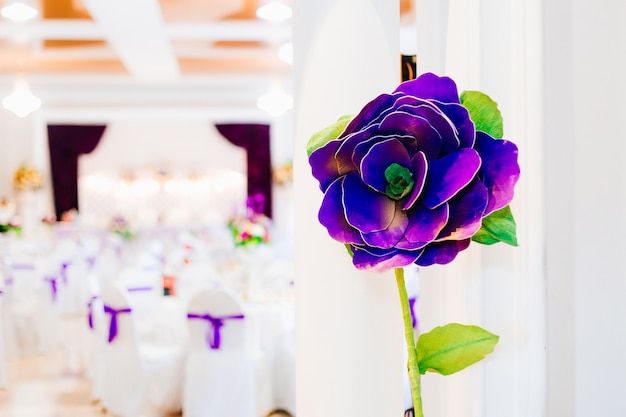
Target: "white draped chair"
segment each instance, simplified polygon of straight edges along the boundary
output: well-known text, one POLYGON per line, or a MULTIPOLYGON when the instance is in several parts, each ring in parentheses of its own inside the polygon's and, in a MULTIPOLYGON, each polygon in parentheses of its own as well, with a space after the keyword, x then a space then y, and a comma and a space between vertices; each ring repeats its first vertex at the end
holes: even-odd
POLYGON ((88 304, 87 317, 87 321, 91 334, 91 340, 90 351, 88 357, 88 371, 87 375, 91 382, 91 399, 101 401, 103 397, 103 389, 105 378, 106 359, 104 350, 108 340, 109 323, 106 316, 103 303, 100 295, 94 295, 88 304))
POLYGON ((212 261, 204 259, 200 259, 191 261, 181 267, 177 275, 176 288, 176 294, 184 303, 188 303, 191 297, 197 293, 200 289, 215 287, 219 286, 220 282, 219 275, 212 261))
POLYGON ((188 309, 189 344, 185 370, 183 402, 183 412, 185 417, 258 417, 255 393, 254 363, 251 357, 247 339, 246 321, 241 303, 236 296, 224 290, 218 289, 204 289, 191 298, 188 309))
POLYGON ((104 375, 102 387, 102 401, 105 408, 119 417, 143 417, 164 416, 180 410, 182 405, 182 385, 184 357, 182 347, 173 347, 140 345, 133 320, 133 312, 130 306, 126 291, 117 283, 103 286, 101 296, 104 310, 108 322, 107 341, 104 347, 104 375))
POLYGON ((90 336, 86 321, 87 306, 91 297, 98 285, 97 279, 92 266, 96 262, 88 259, 93 254, 87 255, 81 243, 73 238, 62 238, 55 252, 51 257, 51 262, 54 266, 48 273, 49 279, 56 277, 56 284, 58 292, 58 302, 61 313, 61 333, 64 341, 63 346, 64 353, 63 364, 64 372, 71 374, 81 374, 85 372, 89 372, 90 336))
MULTIPOLYGON (((7 388, 6 361, 6 350, 5 348, 6 344, 5 331, 4 310, 5 312, 4 306, 6 302, 5 299, 5 290, 4 286, 0 284, 0 389, 4 389, 7 388)), ((0 273, 0 279, 2 276, 0 273)))
POLYGON ((162 277, 160 269, 157 265, 148 263, 144 264, 139 264, 122 268, 115 282, 125 289, 130 304, 134 311, 134 320, 140 339, 148 341, 154 338, 154 333, 158 331, 158 323, 155 319, 159 314, 159 301, 162 297, 162 277))
POLYGON ((48 304, 43 300, 48 300, 50 296, 49 286, 44 282, 44 272, 42 263, 29 256, 14 256, 11 261, 10 268, 10 279, 11 287, 8 291, 7 302, 9 303, 10 317, 19 354, 42 353, 49 349, 52 343, 46 336, 50 334, 49 330, 46 326, 47 319, 46 315, 48 304))
POLYGON ((3 292, 2 297, 3 301, 0 313, 2 317, 0 323, 3 328, 3 345, 5 357, 9 359, 17 358, 20 354, 20 348, 15 320, 12 309, 13 288, 14 280, 10 272, 10 270, 7 266, 4 271, 1 284, 3 287, 3 292))

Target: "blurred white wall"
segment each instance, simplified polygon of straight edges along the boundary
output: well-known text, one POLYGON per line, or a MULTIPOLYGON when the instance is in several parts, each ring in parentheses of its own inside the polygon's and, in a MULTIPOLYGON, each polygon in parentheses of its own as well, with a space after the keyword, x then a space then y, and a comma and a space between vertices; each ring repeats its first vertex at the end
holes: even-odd
POLYGON ((626 416, 626 401, 624 377, 626 373, 626 304, 623 299, 626 292, 626 226, 621 212, 626 205, 626 173, 624 166, 626 143, 623 125, 626 114, 626 50, 623 46, 626 35, 626 3, 612 1, 546 0, 544 4, 545 66, 544 80, 546 103, 545 121, 546 143, 546 211, 548 316, 549 402, 548 413, 549 417, 618 416, 626 416))
POLYGON ((80 158, 80 173, 87 175, 95 172, 108 170, 112 168, 134 170, 149 167, 169 169, 182 168, 188 171, 212 169, 228 169, 245 173, 246 167, 245 151, 229 142, 219 134, 211 122, 204 120, 157 119, 149 120, 114 120, 109 123, 99 144, 93 152, 80 158))
POLYGON ((33 141, 34 129, 32 116, 22 119, 7 111, 0 107, 0 198, 7 197, 11 197, 13 193, 12 181, 15 170, 23 163, 33 163, 33 141))

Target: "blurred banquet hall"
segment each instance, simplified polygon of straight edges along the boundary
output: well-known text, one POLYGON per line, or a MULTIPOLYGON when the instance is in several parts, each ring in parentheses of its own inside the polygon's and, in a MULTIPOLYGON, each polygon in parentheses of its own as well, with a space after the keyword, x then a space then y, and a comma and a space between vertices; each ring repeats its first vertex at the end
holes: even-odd
POLYGON ((291 45, 290 2, 255 0, 110 0, 4 0, 0 5, 0 96, 0 253, 0 415, 8 417, 45 416, 245 416, 295 415, 294 299, 292 178, 291 45))

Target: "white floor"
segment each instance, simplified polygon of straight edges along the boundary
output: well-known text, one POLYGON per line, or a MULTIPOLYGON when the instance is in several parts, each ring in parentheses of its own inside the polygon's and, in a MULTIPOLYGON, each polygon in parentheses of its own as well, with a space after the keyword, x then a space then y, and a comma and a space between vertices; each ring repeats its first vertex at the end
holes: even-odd
POLYGON ((45 355, 35 355, 8 361, 8 388, 0 391, 0 416, 5 417, 97 417, 110 416, 98 403, 91 400, 90 395, 90 382, 82 376, 64 373, 62 363, 63 354, 60 350, 54 353, 45 355))

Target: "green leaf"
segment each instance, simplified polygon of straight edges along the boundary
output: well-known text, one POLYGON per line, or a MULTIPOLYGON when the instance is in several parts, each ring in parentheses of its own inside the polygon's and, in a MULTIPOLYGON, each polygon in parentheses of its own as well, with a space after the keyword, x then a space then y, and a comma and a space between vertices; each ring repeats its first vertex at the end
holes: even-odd
POLYGON ((308 156, 309 156, 316 150, 320 148, 329 142, 337 138, 343 131, 347 125, 354 117, 353 115, 345 115, 341 117, 334 123, 319 131, 312 136, 307 143, 306 147, 308 156))
POLYGON ((490 234, 485 229, 481 228, 477 233, 473 235, 471 239, 476 242, 482 244, 487 245, 491 245, 499 242, 499 240, 494 237, 490 234))
POLYGON ((496 102, 491 99, 488 95, 478 91, 464 91, 460 97, 461 103, 469 112, 471 118, 475 125, 476 130, 482 131, 490 135, 495 138, 503 138, 503 122, 502 117, 496 102))
POLYGON ((503 208, 492 213, 483 219, 481 227, 477 233, 472 238, 472 240, 478 243, 489 245, 499 242, 503 242, 512 246, 518 246, 516 231, 516 223, 514 219, 509 206, 508 205, 503 208))
POLYGON ((445 375, 456 373, 481 360, 488 354, 492 352, 500 337, 477 326, 451 323, 444 326, 435 328, 431 331, 420 336, 416 345, 420 373, 424 374, 428 371, 435 372, 445 375))
POLYGON ((354 256, 354 254, 352 248, 350 244, 344 244, 345 247, 347 251, 351 258, 355 257, 354 256))

